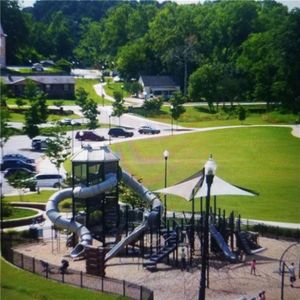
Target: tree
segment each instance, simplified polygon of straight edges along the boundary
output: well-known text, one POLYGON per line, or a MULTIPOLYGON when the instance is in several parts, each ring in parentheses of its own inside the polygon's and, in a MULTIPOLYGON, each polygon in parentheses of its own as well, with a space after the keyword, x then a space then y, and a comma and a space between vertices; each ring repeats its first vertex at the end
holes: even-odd
POLYGON ((36 125, 39 124, 39 118, 38 107, 37 103, 33 103, 30 108, 26 111, 25 116, 25 122, 24 131, 27 136, 31 139, 39 134, 39 127, 36 125))
POLYGON ((158 114, 160 111, 161 107, 163 103, 163 99, 161 98, 153 98, 155 99, 151 99, 144 101, 142 107, 144 110, 146 115, 151 114, 158 114))
MULTIPOLYGON (((123 181, 121 181, 119 185, 119 189, 121 200, 122 202, 130 204, 133 208, 143 208, 147 207, 147 202, 144 200, 136 193, 126 185, 125 185, 123 181)), ((143 180, 139 179, 137 180, 140 182, 143 180)))
POLYGON ((238 114, 238 118, 240 122, 241 120, 241 124, 243 124, 243 122, 246 118, 246 111, 244 107, 243 106, 239 106, 237 110, 238 114))
POLYGON ((118 91, 115 91, 113 94, 113 96, 115 100, 112 105, 113 110, 112 112, 112 116, 115 116, 119 118, 119 126, 120 124, 120 118, 124 113, 125 111, 124 100, 122 96, 122 93, 118 91))
POLYGON ((16 189, 18 190, 20 201, 22 201, 22 195, 23 189, 27 188, 31 183, 29 179, 30 179, 31 175, 27 173, 23 172, 18 172, 9 176, 8 176, 7 180, 9 184, 10 185, 16 189))
POLYGON ((21 98, 17 98, 15 101, 16 104, 19 108, 25 104, 25 101, 21 98))
POLYGON ((97 103, 90 99, 88 99, 88 100, 83 107, 82 110, 83 113, 85 118, 87 118, 89 121, 88 125, 87 125, 89 129, 93 129, 97 128, 98 123, 97 120, 97 116, 99 113, 97 109, 97 103))
POLYGON ((1 24, 3 27, 4 33, 7 34, 6 46, 7 64, 12 65, 16 65, 23 62, 18 61, 17 55, 22 48, 26 45, 28 34, 28 29, 24 20, 24 15, 21 10, 19 4, 17 0, 7 0, 5 1, 0 1, 1 20, 1 24))
POLYGON ((183 106, 185 99, 181 93, 182 92, 174 92, 171 98, 170 99, 171 108, 170 111, 172 119, 173 119, 177 122, 180 116, 185 112, 185 108, 183 106))
POLYGON ((28 100, 33 101, 36 97, 38 93, 40 90, 37 85, 33 80, 26 78, 25 81, 24 92, 23 97, 28 100))
POLYGON ((58 173, 60 173, 60 168, 61 164, 65 161, 70 154, 71 153, 71 149, 70 142, 71 144, 71 139, 70 137, 66 137, 64 133, 56 133, 53 138, 47 140, 47 148, 45 152, 52 164, 53 163, 57 169, 58 173))
POLYGON ((220 65, 218 64, 208 64, 203 65, 199 68, 190 76, 189 93, 190 98, 194 101, 200 101, 204 99, 207 101, 211 111, 212 111, 213 107, 213 102, 219 100, 220 95, 219 84, 221 78, 220 65))
POLYGON ((87 101, 89 95, 88 92, 86 92, 84 88, 81 87, 77 89, 76 93, 75 97, 76 95, 76 101, 75 99, 76 104, 80 106, 82 108, 85 104, 87 101))

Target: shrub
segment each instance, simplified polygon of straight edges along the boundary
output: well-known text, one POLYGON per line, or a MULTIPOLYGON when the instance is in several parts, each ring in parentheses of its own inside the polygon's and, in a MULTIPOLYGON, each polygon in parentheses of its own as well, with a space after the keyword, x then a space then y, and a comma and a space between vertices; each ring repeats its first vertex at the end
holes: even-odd
POLYGON ((7 203, 3 202, 2 211, 2 216, 4 217, 8 217, 12 215, 12 211, 13 211, 12 207, 7 203))

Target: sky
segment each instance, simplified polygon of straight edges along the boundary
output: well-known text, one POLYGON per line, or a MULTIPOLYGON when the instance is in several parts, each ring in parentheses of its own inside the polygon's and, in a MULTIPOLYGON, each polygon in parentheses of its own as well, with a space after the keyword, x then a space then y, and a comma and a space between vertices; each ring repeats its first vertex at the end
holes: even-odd
MULTIPOLYGON (((289 10, 290 10, 296 7, 300 8, 300 0, 277 0, 275 1, 280 2, 287 6, 288 6, 289 10)), ((35 0, 19 0, 20 4, 24 7, 31 6, 37 1, 35 0)), ((203 0, 199 1, 200 0, 172 0, 175 2, 179 2, 177 3, 183 4, 196 3, 203 2, 203 0)), ((165 0, 159 0, 159 2, 163 2, 165 0)))

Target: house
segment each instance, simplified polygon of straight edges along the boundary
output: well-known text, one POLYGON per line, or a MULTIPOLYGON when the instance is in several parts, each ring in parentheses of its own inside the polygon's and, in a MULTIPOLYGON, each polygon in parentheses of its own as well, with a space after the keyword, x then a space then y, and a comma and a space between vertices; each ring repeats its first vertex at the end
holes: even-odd
POLYGON ((7 85, 11 93, 16 97, 22 97, 24 93, 25 83, 26 85, 26 79, 32 80, 43 92, 47 94, 47 98, 52 99, 75 99, 75 80, 73 76, 62 76, 54 75, 48 76, 44 75, 36 76, 17 76, 9 75, 7 76, 1 76, 1 79, 5 85, 7 85))
POLYGON ((148 99, 152 97, 153 96, 161 96, 165 99, 169 99, 172 93, 176 91, 180 91, 180 87, 174 80, 171 76, 149 76, 141 75, 138 81, 141 85, 143 89, 142 96, 143 98, 148 99))

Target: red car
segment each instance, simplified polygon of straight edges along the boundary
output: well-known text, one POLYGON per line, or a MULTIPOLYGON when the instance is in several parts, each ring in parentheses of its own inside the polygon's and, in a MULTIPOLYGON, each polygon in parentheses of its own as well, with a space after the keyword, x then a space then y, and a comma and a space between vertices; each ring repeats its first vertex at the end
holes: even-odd
POLYGON ((75 138, 79 140, 80 141, 88 140, 95 141, 103 141, 106 139, 102 136, 100 136, 91 131, 79 131, 81 132, 77 132, 75 138))

